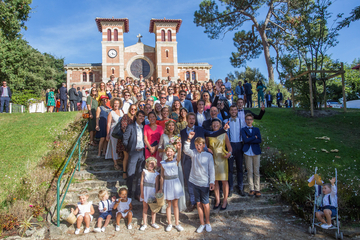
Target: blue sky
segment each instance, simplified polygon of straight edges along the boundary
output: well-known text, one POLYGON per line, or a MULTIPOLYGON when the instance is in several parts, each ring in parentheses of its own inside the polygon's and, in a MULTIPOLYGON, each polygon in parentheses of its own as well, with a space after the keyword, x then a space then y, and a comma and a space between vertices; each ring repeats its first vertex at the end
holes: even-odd
MULTIPOLYGON (((179 63, 190 62, 207 62, 214 65, 210 72, 213 79, 224 78, 228 73, 237 70, 241 71, 245 68, 233 68, 230 63, 229 58, 232 52, 236 50, 232 40, 234 33, 229 33, 222 39, 210 40, 204 32, 204 28, 196 26, 193 22, 195 11, 199 9, 200 0, 153 0, 149 5, 149 1, 139 0, 98 1, 94 0, 64 0, 60 1, 46 0, 33 0, 32 6, 33 10, 27 23, 28 30, 23 32, 25 38, 30 45, 42 52, 46 52, 65 59, 65 63, 101 63, 101 34, 97 29, 95 22, 95 17, 110 18, 129 18, 129 32, 124 35, 125 47, 137 43, 136 35, 141 32, 143 44, 155 46, 155 35, 149 32, 149 24, 151 18, 183 19, 183 23, 177 36, 178 46, 178 59, 179 63)), ((329 51, 334 59, 349 63, 360 56, 360 20, 351 24, 349 28, 341 29, 338 45, 329 51)), ((337 0, 329 9, 335 14, 344 12, 347 17, 351 10, 359 4, 359 0, 337 0)), ((263 54, 260 57, 247 63, 249 67, 257 67, 267 78, 267 70, 263 54)))

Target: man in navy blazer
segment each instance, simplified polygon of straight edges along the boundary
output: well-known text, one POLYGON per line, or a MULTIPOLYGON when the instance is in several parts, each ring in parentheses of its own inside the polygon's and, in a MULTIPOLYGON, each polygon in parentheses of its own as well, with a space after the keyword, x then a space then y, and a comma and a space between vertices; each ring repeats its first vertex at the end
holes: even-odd
POLYGON ((252 108, 252 95, 253 93, 251 89, 252 89, 252 85, 246 81, 245 79, 244 84, 246 99, 246 107, 249 108, 249 107, 252 108))
POLYGON ((173 86, 169 86, 167 90, 168 92, 168 96, 166 96, 167 102, 165 103, 171 107, 169 108, 171 108, 174 101, 179 100, 179 98, 178 97, 173 95, 174 91, 174 90, 173 86))
POLYGON ((201 127, 204 121, 208 120, 211 116, 210 115, 210 110, 204 111, 205 101, 201 99, 200 98, 197 102, 197 108, 196 119, 195 126, 199 126, 201 127))
POLYGON ((7 86, 7 82, 5 81, 2 82, 2 87, 0 87, 0 113, 3 113, 4 105, 6 113, 9 113, 9 105, 12 95, 10 88, 10 87, 7 86))
POLYGON ((66 113, 67 109, 67 92, 66 83, 62 83, 62 88, 61 86, 59 90, 60 98, 60 107, 59 111, 65 111, 66 113))
POLYGON ((190 86, 190 91, 188 95, 187 93, 186 99, 190 101, 194 100, 193 99, 193 95, 196 90, 196 88, 195 84, 192 83, 190 86))
MULTIPOLYGON (((188 113, 187 118, 188 126, 180 132, 181 141, 184 148, 185 141, 187 141, 189 133, 193 131, 195 132, 195 136, 191 139, 190 144, 190 149, 195 149, 195 139, 198 137, 205 138, 207 136, 215 137, 227 131, 223 128, 218 131, 213 133, 204 129, 201 127, 195 126, 196 118, 196 113, 188 113)), ((184 177, 184 182, 189 194, 190 202, 191 205, 187 208, 186 212, 192 212, 196 208, 196 204, 193 186, 189 180, 190 173, 191 169, 191 158, 187 155, 183 153, 182 162, 182 166, 184 177)), ((205 146, 205 151, 211 151, 205 146)))
POLYGON ((244 143, 243 146, 243 150, 247 169, 248 173, 248 180, 250 192, 249 191, 249 196, 261 197, 260 188, 260 171, 259 173, 260 165, 260 161, 261 147, 260 149, 261 137, 260 130, 252 125, 254 119, 253 114, 249 113, 245 115, 246 124, 247 126, 241 129, 241 137, 244 143))
POLYGON ((125 148, 129 155, 129 158, 126 172, 127 174, 126 184, 128 188, 128 197, 132 197, 132 188, 134 177, 136 181, 135 199, 139 200, 140 192, 140 185, 137 184, 140 179, 142 170, 145 165, 145 151, 144 136, 144 132, 143 123, 145 119, 145 113, 140 109, 136 114, 136 121, 132 124, 128 125, 124 134, 123 135, 123 143, 125 148))
POLYGON ((194 112, 193 109, 193 107, 191 101, 185 99, 187 94, 185 90, 181 90, 179 93, 179 99, 181 103, 182 107, 186 108, 187 110, 188 108, 188 112, 194 112))
MULTIPOLYGON (((218 111, 217 107, 213 106, 210 109, 210 118, 203 122, 202 126, 205 130, 210 131, 212 131, 212 123, 211 123, 213 118, 217 118, 218 116, 218 111)), ((224 126, 224 123, 221 124, 224 126)))

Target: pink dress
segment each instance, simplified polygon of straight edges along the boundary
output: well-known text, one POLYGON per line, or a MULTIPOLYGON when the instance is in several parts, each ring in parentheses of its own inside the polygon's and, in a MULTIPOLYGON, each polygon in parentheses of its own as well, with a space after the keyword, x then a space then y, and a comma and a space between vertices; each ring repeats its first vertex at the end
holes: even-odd
POLYGON ((204 108, 204 112, 205 111, 211 108, 212 104, 210 102, 209 104, 205 104, 204 108))
MULTIPOLYGON (((145 125, 144 128, 144 136, 146 136, 148 141, 151 146, 156 140, 158 145, 159 144, 161 135, 163 134, 163 128, 159 125, 157 125, 157 127, 155 131, 152 130, 150 126, 151 125, 145 125)), ((160 166, 160 162, 162 159, 158 156, 157 151, 153 154, 151 154, 149 150, 146 147, 145 149, 145 159, 146 159, 151 156, 155 157, 157 160, 157 165, 160 166)))

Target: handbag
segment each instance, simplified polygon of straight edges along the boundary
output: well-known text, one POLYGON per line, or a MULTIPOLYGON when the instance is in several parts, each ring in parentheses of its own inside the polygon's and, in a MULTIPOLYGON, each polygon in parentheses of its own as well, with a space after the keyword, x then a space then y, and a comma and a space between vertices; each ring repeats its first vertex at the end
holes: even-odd
MULTIPOLYGON (((90 113, 88 112, 86 113, 85 111, 82 115, 83 118, 85 119, 89 119, 90 117, 90 113)), ((92 104, 92 99, 93 99, 91 96, 91 102, 90 107, 92 104)))
POLYGON ((119 118, 119 120, 117 124, 115 126, 112 132, 111 136, 114 138, 118 139, 122 139, 123 137, 123 132, 121 126, 121 119, 123 118, 119 118))

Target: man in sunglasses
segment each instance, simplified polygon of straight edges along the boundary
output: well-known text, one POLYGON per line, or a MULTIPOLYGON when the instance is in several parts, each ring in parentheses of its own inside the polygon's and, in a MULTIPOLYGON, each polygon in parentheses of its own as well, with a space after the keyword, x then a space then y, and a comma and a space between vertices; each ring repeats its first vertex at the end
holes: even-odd
POLYGON ((171 107, 173 102, 173 101, 178 100, 180 99, 178 97, 173 95, 174 93, 174 88, 175 87, 171 86, 169 88, 168 86, 167 92, 168 90, 167 102, 166 104, 171 107))
POLYGON ((193 107, 191 101, 185 99, 187 94, 185 90, 181 90, 179 93, 179 99, 182 106, 183 107, 187 109, 188 109, 189 112, 194 112, 193 109, 193 107))
MULTIPOLYGON (((146 99, 145 83, 144 81, 140 81, 139 88, 140 86, 140 92, 143 97, 143 99, 146 99)), ((141 74, 140 76, 142 76, 141 74)))
POLYGON ((191 101, 192 99, 193 101, 193 94, 196 90, 196 88, 195 84, 191 84, 190 87, 190 91, 188 95, 187 94, 186 99, 191 101))
POLYGON ((5 107, 6 114, 7 113, 9 113, 9 103, 11 99, 12 94, 10 89, 11 88, 7 86, 7 82, 5 81, 2 82, 2 87, 0 87, 0 103, 1 101, 0 109, 0 113, 3 113, 4 105, 5 107))

